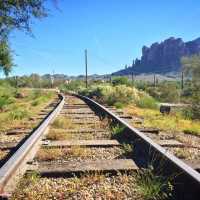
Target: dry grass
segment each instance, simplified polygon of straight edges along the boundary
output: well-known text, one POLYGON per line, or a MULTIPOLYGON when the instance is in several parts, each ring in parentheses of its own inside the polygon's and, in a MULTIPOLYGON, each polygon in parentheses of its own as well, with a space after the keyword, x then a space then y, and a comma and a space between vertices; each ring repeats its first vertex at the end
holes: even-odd
POLYGON ((50 129, 48 135, 47 134, 46 139, 51 140, 69 140, 78 139, 76 140, 80 139, 89 140, 96 138, 95 137, 96 134, 94 133, 95 135, 94 135, 90 133, 71 133, 66 131, 62 129, 50 129))
POLYGON ((119 175, 111 177, 109 175, 105 175, 94 173, 96 174, 85 174, 79 178, 75 177, 66 179, 62 178, 51 179, 47 178, 35 178, 35 176, 27 178, 20 184, 18 186, 11 199, 13 200, 32 199, 41 199, 45 200, 50 199, 84 199, 82 200, 91 199, 119 200, 126 199, 133 199, 142 200, 141 196, 137 192, 135 183, 134 176, 129 175, 119 175))
POLYGON ((67 140, 72 139, 72 135, 69 133, 65 133, 67 132, 62 130, 64 129, 50 129, 50 130, 46 138, 46 139, 51 140, 67 140))
POLYGON ((66 157, 81 158, 86 158, 88 155, 89 157, 90 151, 86 148, 78 146, 72 146, 74 147, 66 148, 44 148, 40 149, 36 156, 36 159, 39 161, 50 161, 54 160, 63 159, 66 157))
POLYGON ((75 127, 75 126, 72 122, 72 120, 65 117, 58 117, 58 119, 57 117, 51 125, 53 128, 60 129, 71 129, 75 127))
POLYGON ((13 103, 9 104, 7 107, 5 111, 0 113, 0 131, 4 131, 14 127, 18 127, 27 122, 29 122, 29 118, 37 116, 38 113, 49 104, 55 100, 56 95, 57 94, 53 93, 50 95, 45 92, 42 92, 38 98, 42 99, 40 104, 36 106, 32 106, 33 98, 33 90, 29 90, 22 89, 21 88, 19 92, 23 93, 25 97, 23 98, 14 98, 13 96, 14 100, 13 103))
POLYGON ((61 158, 62 158, 63 154, 63 152, 61 148, 43 148, 39 150, 36 156, 36 159, 39 161, 50 161, 55 160, 61 158))
POLYGON ((81 104, 85 103, 81 100, 75 97, 71 97, 67 99, 67 103, 70 104, 81 104))
POLYGON ((174 153, 178 158, 182 159, 186 159, 190 157, 190 152, 186 149, 188 148, 179 148, 181 149, 176 149, 174 153))
POLYGON ((0 150, 0 160, 1 160, 7 155, 8 151, 2 150, 0 150))
POLYGON ((100 121, 100 128, 104 129, 108 129, 108 127, 109 127, 111 123, 111 119, 110 119, 106 117, 105 119, 104 117, 104 119, 100 121))
POLYGON ((90 152, 89 149, 83 147, 77 146, 72 146, 72 147, 64 149, 63 151, 65 156, 68 156, 76 158, 80 157, 81 158, 87 158, 85 157, 89 156, 90 152))
POLYGON ((165 131, 176 132, 184 132, 189 133, 195 135, 200 135, 200 121, 195 121, 183 119, 180 114, 171 113, 170 115, 162 115, 158 110, 144 109, 139 108, 135 106, 127 106, 129 107, 125 108, 125 112, 133 116, 140 117, 144 118, 144 124, 142 124, 146 127, 156 127, 160 129, 165 131))
POLYGON ((56 129, 61 128, 65 128, 66 124, 67 126, 66 121, 64 117, 58 117, 60 118, 56 118, 51 125, 53 128, 58 128, 56 129))

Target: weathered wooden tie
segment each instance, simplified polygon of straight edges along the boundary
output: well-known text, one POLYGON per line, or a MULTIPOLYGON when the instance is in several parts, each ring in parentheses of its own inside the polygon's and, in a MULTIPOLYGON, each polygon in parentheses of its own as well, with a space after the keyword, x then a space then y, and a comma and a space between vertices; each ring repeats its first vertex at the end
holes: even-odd
POLYGON ((199 173, 200 171, 200 160, 185 160, 183 161, 194 169, 198 171, 199 173))
POLYGON ((15 135, 26 134, 32 131, 32 129, 12 129, 14 130, 10 130, 6 132, 6 135, 15 135))
POLYGON ((176 140, 158 140, 157 143, 163 147, 184 147, 186 146, 182 143, 176 140))
MULTIPOLYGON (((78 133, 103 133, 107 134, 109 132, 107 130, 99 128, 98 129, 84 128, 81 128, 77 129, 65 129, 65 132, 68 133, 75 133, 73 134, 78 133)), ((53 129, 51 130, 55 130, 57 129, 53 129)))
POLYGON ((59 175, 63 176, 71 174, 74 174, 82 172, 104 172, 125 171, 133 171, 138 170, 138 168, 134 161, 130 159, 117 159, 115 160, 107 160, 87 161, 69 161, 60 163, 48 162, 42 162, 30 167, 30 170, 35 170, 40 174, 44 176, 59 176, 59 175))
POLYGON ((0 148, 1 150, 5 150, 10 149, 16 147, 16 145, 19 143, 13 142, 0 142, 0 148))
POLYGON ((73 146, 77 146, 94 147, 107 147, 116 146, 120 146, 120 143, 116 140, 65 140, 63 141, 44 141, 43 146, 52 147, 62 147, 73 146))
POLYGON ((160 130, 161 129, 153 128, 138 128, 138 130, 144 133, 150 133, 155 134, 159 134, 160 130))
POLYGON ((131 116, 126 115, 122 115, 121 117, 120 115, 120 118, 125 119, 133 119, 133 117, 131 116))
POLYGON ((73 112, 65 111, 67 112, 62 112, 59 114, 71 114, 69 115, 73 114, 77 114, 80 115, 81 114, 85 115, 94 114, 94 112, 73 112))
POLYGON ((90 121, 92 120, 88 121, 83 121, 85 120, 81 121, 80 120, 76 121, 73 121, 75 120, 71 121, 72 124, 81 125, 96 125, 100 122, 98 121, 90 121))

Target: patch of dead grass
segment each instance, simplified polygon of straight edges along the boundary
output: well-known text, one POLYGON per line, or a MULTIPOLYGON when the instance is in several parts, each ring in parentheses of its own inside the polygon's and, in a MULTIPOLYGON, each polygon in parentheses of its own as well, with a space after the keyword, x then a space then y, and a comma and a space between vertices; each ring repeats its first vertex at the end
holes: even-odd
POLYGON ((70 133, 66 133, 66 131, 64 131, 61 129, 50 129, 50 130, 47 136, 46 135, 46 139, 51 140, 67 140, 72 139, 72 135, 70 133))
POLYGON ((83 104, 83 101, 75 97, 71 97, 67 99, 67 104, 83 104))
POLYGON ((43 148, 39 150, 36 156, 36 159, 39 161, 50 161, 55 160, 61 158, 62 158, 63 154, 63 152, 61 148, 43 148))
POLYGON ((110 200, 135 199, 139 200, 143 199, 138 193, 136 189, 136 185, 134 176, 130 175, 127 177, 125 183, 121 177, 125 175, 110 176, 109 174, 103 175, 100 173, 84 174, 80 178, 76 177, 70 178, 58 178, 54 179, 46 178, 39 178, 31 177, 31 181, 26 178, 21 184, 19 184, 11 199, 13 200, 26 199, 41 199, 45 200, 50 199, 84 199, 82 200, 91 199, 103 199, 110 200))
POLYGON ((71 156, 76 158, 78 157, 83 158, 87 158, 85 157, 89 156, 90 152, 89 149, 83 147, 77 146, 72 146, 72 147, 64 149, 64 152, 65 156, 71 156))
POLYGON ((8 153, 8 151, 2 150, 0 150, 0 159, 1 161, 4 157, 5 159, 5 157, 8 153))
POLYGON ((180 149, 176 149, 174 153, 175 155, 176 156, 181 159, 186 159, 190 157, 190 153, 186 148, 182 148, 180 149))
POLYGON ((55 119, 51 125, 53 128, 62 129, 70 129, 75 128, 75 124, 73 124, 71 119, 64 117, 59 117, 55 119))
POLYGON ((66 157, 79 158, 77 157, 84 158, 85 158, 89 156, 90 152, 87 148, 82 147, 78 146, 71 146, 73 147, 65 148, 43 148, 39 150, 36 156, 36 160, 41 161, 49 161, 63 159, 66 157))

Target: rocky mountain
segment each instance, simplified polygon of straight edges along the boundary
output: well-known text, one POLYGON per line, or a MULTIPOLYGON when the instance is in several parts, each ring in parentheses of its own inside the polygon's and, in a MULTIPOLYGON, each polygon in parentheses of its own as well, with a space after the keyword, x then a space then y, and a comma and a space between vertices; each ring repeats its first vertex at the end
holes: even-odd
POLYGON ((200 53, 200 38, 198 38, 192 41, 186 42, 185 42, 180 38, 176 38, 172 37, 168 39, 167 39, 160 43, 157 42, 152 44, 150 47, 144 46, 143 45, 142 52, 142 56, 140 60, 136 58, 133 62, 132 66, 127 67, 124 69, 114 73, 112 74, 117 75, 124 75, 134 73, 134 74, 149 73, 157 73, 164 74, 172 72, 179 72, 181 69, 181 63, 180 61, 183 56, 189 56, 200 53))

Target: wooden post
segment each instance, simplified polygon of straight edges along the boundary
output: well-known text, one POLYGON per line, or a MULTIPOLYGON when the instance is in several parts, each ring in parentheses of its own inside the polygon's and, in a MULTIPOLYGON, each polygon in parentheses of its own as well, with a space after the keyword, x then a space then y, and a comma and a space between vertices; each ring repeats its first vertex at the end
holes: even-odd
POLYGON ((85 79, 86 89, 88 86, 88 75, 87 72, 88 74, 87 69, 87 49, 85 49, 85 79))
POLYGON ((51 83, 51 88, 53 88, 54 84, 54 69, 53 72, 51 76, 50 75, 51 83))
POLYGON ((15 76, 16 88, 18 88, 18 76, 15 76))
POLYGON ((133 73, 133 71, 131 75, 132 83, 132 87, 134 83, 134 79, 133 75, 134 77, 133 73))
POLYGON ((184 73, 182 71, 181 76, 181 88, 183 91, 184 87, 184 73))
POLYGON ((156 87, 156 77, 154 73, 154 81, 153 79, 154 83, 154 87, 156 87))

